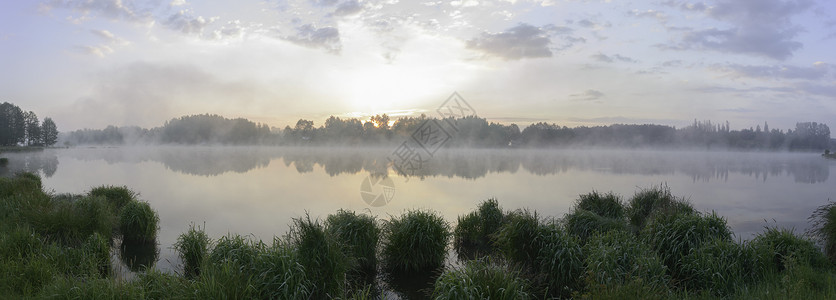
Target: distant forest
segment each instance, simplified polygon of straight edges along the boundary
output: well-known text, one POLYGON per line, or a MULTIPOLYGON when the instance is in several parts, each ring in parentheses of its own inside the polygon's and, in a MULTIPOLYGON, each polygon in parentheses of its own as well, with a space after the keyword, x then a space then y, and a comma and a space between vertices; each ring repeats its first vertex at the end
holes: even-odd
POLYGON ((749 129, 731 130, 728 122, 718 123, 695 121, 690 125, 682 128, 651 124, 637 125, 619 124, 604 126, 570 128, 549 123, 535 123, 521 130, 516 124, 506 125, 490 122, 484 118, 472 117, 453 119, 438 119, 425 116, 415 117, 402 117, 391 122, 388 115, 378 115, 365 122, 355 118, 344 119, 332 116, 325 121, 323 125, 317 127, 313 121, 301 119, 293 126, 277 129, 242 118, 230 119, 217 115, 204 114, 179 117, 166 122, 163 126, 149 129, 137 127, 121 127, 109 126, 104 129, 88 129, 73 131, 61 136, 64 145, 123 145, 142 144, 219 145, 360 146, 397 145, 408 139, 426 122, 445 125, 451 137, 445 144, 452 147, 503 148, 541 148, 564 147, 688 148, 762 150, 812 150, 819 151, 833 147, 836 143, 830 137, 830 129, 826 124, 811 122, 798 122, 793 130, 770 129, 767 123, 749 129))
POLYGON ((0 104, 0 146, 16 146, 20 145, 33 146, 51 146, 57 142, 59 133, 56 125, 52 119, 47 117, 41 123, 35 113, 31 111, 25 111, 13 104, 6 102, 0 104))

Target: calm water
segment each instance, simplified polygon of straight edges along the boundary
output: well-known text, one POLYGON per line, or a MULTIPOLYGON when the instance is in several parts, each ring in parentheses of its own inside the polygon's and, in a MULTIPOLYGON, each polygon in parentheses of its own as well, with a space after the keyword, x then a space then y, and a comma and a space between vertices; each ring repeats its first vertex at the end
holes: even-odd
MULTIPOLYGON (((290 221, 305 214, 320 218, 341 208, 369 212, 383 219, 411 208, 426 208, 438 211, 449 221, 472 210, 482 200, 495 196, 505 209, 530 208, 543 215, 561 216, 568 212, 578 195, 592 191, 614 192, 628 198, 641 188, 667 183, 675 195, 687 198, 701 211, 713 210, 725 217, 738 237, 747 239, 767 225, 788 226, 802 232, 807 226, 807 218, 815 208, 836 197, 836 160, 827 160, 812 153, 763 153, 597 150, 559 150, 555 151, 513 150, 443 150, 427 161, 410 178, 390 174, 394 187, 391 202, 381 207, 370 207, 361 196, 361 183, 372 174, 380 174, 392 149, 367 149, 199 147, 156 147, 152 148, 86 148, 49 150, 33 153, 4 153, 12 162, 0 174, 24 170, 41 172, 45 189, 60 193, 85 193, 95 185, 125 185, 136 191, 158 211, 161 220, 159 269, 172 271, 180 262, 171 248, 179 234, 186 231, 191 223, 202 224, 213 239, 231 233, 249 235, 268 241, 287 232, 290 221)), ((375 185, 371 194, 383 192, 381 186, 375 185)))

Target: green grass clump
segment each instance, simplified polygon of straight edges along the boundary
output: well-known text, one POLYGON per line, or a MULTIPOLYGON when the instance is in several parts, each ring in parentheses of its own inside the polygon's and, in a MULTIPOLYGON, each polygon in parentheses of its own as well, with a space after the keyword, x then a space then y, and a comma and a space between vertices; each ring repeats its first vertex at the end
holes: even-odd
POLYGON ((307 214, 306 218, 294 218, 289 237, 291 243, 299 253, 299 260, 306 272, 306 276, 315 287, 312 291, 314 298, 334 297, 340 294, 345 288, 346 274, 353 266, 354 262, 346 255, 345 246, 327 232, 322 224, 317 220, 312 221, 307 214))
POLYGON ((133 272, 140 272, 151 268, 156 262, 159 256, 159 249, 157 243, 140 242, 138 243, 127 241, 122 241, 119 247, 119 259, 133 272))
POLYGON ((667 186, 660 186, 647 189, 643 189, 636 193, 630 201, 626 213, 629 222, 636 232, 641 231, 649 220, 655 215, 668 215, 680 213, 691 213, 695 212, 692 206, 688 203, 673 196, 670 190, 667 186))
POLYGON ((124 206, 133 201, 137 200, 138 194, 124 186, 99 186, 91 189, 88 195, 92 196, 103 197, 109 202, 116 212, 120 211, 124 206))
POLYGON ((183 275, 187 278, 194 278, 200 275, 205 258, 208 256, 211 240, 202 228, 192 224, 187 232, 180 235, 173 247, 177 252, 184 266, 184 271, 183 275))
POLYGON ((628 227, 623 218, 615 218, 605 217, 584 209, 577 209, 573 212, 566 215, 563 221, 568 232, 579 239, 582 244, 586 242, 591 236, 597 233, 603 233, 613 231, 626 231, 628 227))
POLYGON ((527 210, 518 210, 507 214, 505 223, 497 232, 495 236, 495 243, 503 255, 513 262, 528 267, 533 268, 539 252, 540 246, 539 242, 541 226, 539 218, 536 212, 531 213, 527 210))
POLYGON ((0 158, 0 167, 6 167, 9 163, 9 159, 5 157, 1 157, 3 158, 0 158))
POLYGON ((713 238, 683 258, 681 273, 685 279, 680 284, 687 289, 693 291, 701 291, 713 296, 727 296, 764 275, 763 269, 759 263, 755 250, 747 244, 741 244, 727 239, 713 238))
POLYGON ((705 216, 695 213, 681 213, 670 215, 660 215, 653 219, 644 229, 641 233, 642 238, 659 256, 670 271, 674 280, 680 281, 685 279, 681 271, 683 259, 693 249, 697 249, 706 242, 714 238, 725 240, 731 240, 731 233, 724 219, 713 213, 705 216))
POLYGON ((0 198, 6 198, 16 196, 45 196, 41 189, 41 181, 38 175, 31 173, 17 173, 14 177, 8 178, 4 177, 0 177, 0 198))
POLYGON ((80 245, 90 234, 97 233, 109 241, 115 226, 115 219, 110 206, 103 198, 95 197, 84 197, 75 201, 62 201, 50 200, 40 205, 23 208, 21 214, 24 221, 30 224, 34 230, 51 239, 67 245, 80 245))
POLYGON ((300 261, 300 256, 299 252, 288 244, 280 240, 276 239, 271 247, 267 248, 260 252, 254 268, 251 274, 254 274, 253 283, 257 288, 258 294, 258 298, 265 299, 309 299, 314 293, 315 285, 306 278, 306 272, 304 267, 300 261))
POLYGON ((493 263, 487 260, 473 260, 467 262, 461 267, 446 271, 439 276, 434 284, 432 298, 437 299, 526 299, 532 298, 529 292, 529 282, 521 277, 520 272, 507 265, 493 263))
POLYGON ((546 294, 551 297, 569 298, 574 292, 582 290, 584 285, 583 278, 585 271, 584 261, 585 255, 582 246, 575 238, 564 231, 555 224, 541 226, 539 239, 540 245, 537 258, 537 263, 540 273, 544 275, 544 283, 546 287, 546 294))
POLYGON ((825 255, 834 263, 836 263, 836 203, 830 202, 817 208, 809 218, 811 225, 806 234, 814 239, 823 247, 825 255))
POLYGON ((612 193, 601 194, 594 190, 593 192, 586 194, 580 196, 576 203, 575 208, 589 211, 603 217, 617 219, 624 217, 624 208, 619 196, 612 193))
POLYGON ((399 217, 392 217, 389 221, 384 223, 383 230, 385 238, 382 247, 382 257, 384 266, 392 272, 424 272, 436 270, 443 265, 446 255, 447 245, 451 236, 449 224, 437 213, 429 210, 409 210, 399 217))
POLYGON ((357 259, 357 266, 356 271, 362 274, 374 274, 377 268, 377 258, 376 253, 380 238, 381 230, 378 226, 376 220, 373 216, 362 214, 357 214, 351 211, 340 210, 335 214, 329 215, 326 220, 325 223, 329 235, 335 238, 342 244, 347 246, 349 255, 357 259))
POLYGON ((496 233, 503 224, 505 220, 504 214, 496 199, 492 198, 483 202, 478 206, 477 210, 466 215, 458 217, 458 221, 453 233, 454 241, 454 247, 460 259, 473 259, 494 253, 495 247, 492 239, 496 233))
POLYGON ((140 242, 151 243, 156 241, 157 233, 159 226, 159 217, 147 202, 137 201, 131 201, 124 206, 119 215, 118 227, 124 241, 140 243, 140 242))
POLYGON ((102 277, 107 277, 111 271, 110 248, 109 240, 97 233, 91 234, 82 246, 82 250, 85 257, 89 259, 92 264, 102 277))
POLYGON ((829 267, 830 264, 828 260, 815 244, 812 240, 798 236, 792 230, 784 228, 780 229, 772 227, 767 227, 764 232, 758 235, 751 241, 751 246, 755 249, 764 268, 771 271, 782 271, 786 269, 787 260, 791 258, 795 263, 803 265, 818 267, 829 267))
POLYGON ((630 233, 623 231, 613 231, 593 236, 584 247, 586 258, 585 262, 589 286, 617 286, 628 285, 637 280, 653 291, 660 291, 667 288, 669 279, 666 274, 666 268, 657 255, 645 244, 640 242, 630 233))

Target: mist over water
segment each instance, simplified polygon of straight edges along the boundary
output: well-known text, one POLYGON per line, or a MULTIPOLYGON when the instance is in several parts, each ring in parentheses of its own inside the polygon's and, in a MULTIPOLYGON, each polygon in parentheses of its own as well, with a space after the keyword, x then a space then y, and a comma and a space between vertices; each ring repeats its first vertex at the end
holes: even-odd
POLYGON ((836 172, 836 161, 824 159, 816 153, 755 153, 710 151, 588 150, 444 150, 427 160, 413 176, 405 177, 389 171, 395 190, 391 202, 382 207, 370 207, 360 197, 360 183, 370 175, 383 173, 392 148, 357 148, 215 147, 125 147, 55 149, 26 153, 3 153, 11 161, 0 173, 5 174, 26 170, 41 173, 45 190, 57 193, 86 193, 90 188, 101 185, 124 185, 134 190, 161 215, 159 269, 172 270, 180 263, 170 245, 193 223, 206 226, 207 233, 214 239, 230 233, 249 234, 265 241, 286 234, 290 220, 308 213, 315 218, 323 218, 341 208, 367 212, 384 219, 410 208, 428 208, 438 211, 451 223, 487 198, 496 197, 505 210, 530 208, 545 216, 563 217, 578 196, 592 191, 615 192, 627 200, 639 189, 666 184, 676 196, 686 197, 700 211, 715 211, 726 218, 739 239, 747 239, 767 226, 783 226, 802 231, 807 227, 807 219, 815 208, 836 197, 836 189, 830 172, 836 172))

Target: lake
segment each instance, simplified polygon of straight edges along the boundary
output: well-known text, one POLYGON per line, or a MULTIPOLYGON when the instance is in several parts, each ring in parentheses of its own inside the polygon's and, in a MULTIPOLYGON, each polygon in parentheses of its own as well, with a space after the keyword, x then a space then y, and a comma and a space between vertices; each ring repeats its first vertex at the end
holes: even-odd
POLYGON ((638 189, 666 184, 675 195, 685 197, 700 211, 714 211, 725 217, 738 238, 749 239, 765 226, 791 227, 803 232, 808 225, 806 220, 817 207, 836 197, 836 180, 829 175, 836 172, 836 160, 828 160, 815 153, 756 153, 705 151, 591 150, 465 150, 441 149, 405 176, 389 171, 389 182, 378 182, 394 149, 242 147, 126 147, 53 149, 24 153, 2 153, 11 160, 0 172, 8 174, 21 170, 39 172, 43 178, 44 189, 56 193, 85 193, 97 185, 125 185, 135 191, 159 213, 161 228, 159 235, 160 253, 157 268, 173 272, 180 262, 170 245, 193 223, 204 227, 213 240, 232 232, 252 236, 269 243, 274 237, 286 235, 291 220, 305 215, 321 219, 341 208, 370 213, 384 219, 410 208, 424 208, 439 211, 453 226, 457 217, 474 209, 479 202, 495 196, 505 210, 529 208, 544 216, 561 217, 570 210, 578 195, 594 191, 613 192, 628 200, 638 189), (363 189, 371 196, 367 199, 360 196, 363 189), (361 187, 370 178, 369 185, 361 187))

